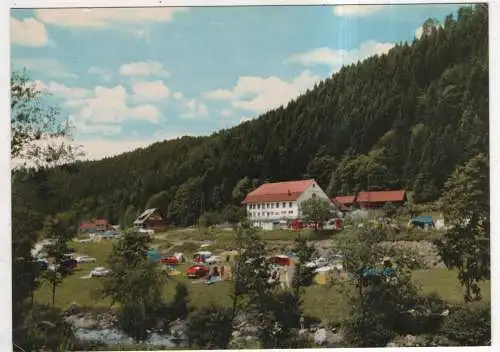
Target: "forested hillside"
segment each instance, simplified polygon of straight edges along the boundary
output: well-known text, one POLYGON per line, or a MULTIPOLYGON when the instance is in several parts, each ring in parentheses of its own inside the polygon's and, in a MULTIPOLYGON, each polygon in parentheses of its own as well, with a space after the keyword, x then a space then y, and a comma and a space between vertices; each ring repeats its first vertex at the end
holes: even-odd
POLYGON ((404 188, 413 191, 415 201, 436 200, 445 181, 455 168, 479 152, 488 153, 488 11, 486 6, 463 7, 455 16, 450 15, 437 25, 432 19, 425 23, 423 36, 412 43, 400 43, 387 54, 345 67, 284 107, 268 112, 256 119, 206 137, 186 137, 154 144, 147 148, 100 161, 80 162, 70 166, 47 170, 34 176, 19 178, 13 183, 14 201, 22 199, 25 207, 44 215, 76 209, 81 217, 104 216, 116 223, 126 223, 147 206, 160 206, 175 223, 186 225, 194 222, 202 210, 221 210, 229 204, 237 202, 240 194, 259 183, 313 177, 331 194, 346 194, 362 189, 383 189, 404 188))

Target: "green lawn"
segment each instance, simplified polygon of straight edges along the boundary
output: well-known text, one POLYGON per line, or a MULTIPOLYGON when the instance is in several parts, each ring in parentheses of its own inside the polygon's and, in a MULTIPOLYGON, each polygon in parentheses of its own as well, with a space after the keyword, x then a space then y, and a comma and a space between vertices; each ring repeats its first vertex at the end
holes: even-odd
MULTIPOLYGON (((457 278, 457 272, 443 268, 436 268, 429 270, 418 270, 413 273, 414 280, 421 285, 422 289, 425 293, 429 293, 434 292, 444 298, 451 303, 459 303, 463 302, 463 298, 464 290, 460 285, 457 278)), ((485 281, 480 284, 481 291, 484 301, 490 301, 491 293, 490 281, 485 281)))
MULTIPOLYGON (((89 255, 97 259, 97 263, 81 265, 72 276, 66 278, 62 284, 58 287, 56 295, 56 305, 64 309, 74 302, 84 306, 105 308, 109 306, 109 301, 104 299, 97 299, 92 296, 92 292, 102 287, 100 278, 80 279, 81 276, 88 274, 89 270, 97 266, 106 266, 105 262, 108 254, 112 247, 112 241, 104 241, 100 243, 90 243, 86 244, 76 243, 72 244, 78 253, 89 255)), ((306 314, 322 320, 333 321, 339 321, 348 314, 348 307, 345 301, 345 295, 341 294, 337 287, 313 286, 305 290, 303 307, 306 314)), ((210 286, 203 283, 195 283, 184 275, 185 271, 189 264, 185 263, 178 268, 183 274, 167 279, 164 289, 164 296, 166 300, 172 299, 175 291, 176 282, 185 282, 190 292, 190 306, 199 307, 213 303, 230 306, 230 302, 231 282, 221 282, 210 286)), ((425 293, 436 292, 442 297, 451 303, 461 303, 463 291, 456 278, 456 272, 445 269, 415 270, 414 275, 415 282, 421 284, 425 293)), ((35 297, 37 301, 51 303, 51 291, 48 284, 44 284, 38 290, 35 297)), ((481 286, 484 300, 490 300, 490 285, 488 281, 481 286)))

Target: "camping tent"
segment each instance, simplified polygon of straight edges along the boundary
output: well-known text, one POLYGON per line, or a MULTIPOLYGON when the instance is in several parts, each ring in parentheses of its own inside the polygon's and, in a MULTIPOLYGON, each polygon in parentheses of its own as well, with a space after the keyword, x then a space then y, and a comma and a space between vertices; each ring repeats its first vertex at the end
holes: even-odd
POLYGON ((326 285, 328 282, 330 273, 334 270, 334 266, 324 266, 326 267, 321 267, 315 270, 316 275, 315 275, 314 279, 313 279, 316 284, 321 285, 326 285))
POLYGON ((212 256, 212 253, 208 251, 202 251, 194 253, 193 258, 195 262, 205 262, 206 259, 212 256))
POLYGON ((147 254, 147 257, 150 262, 153 262, 160 261, 161 257, 161 255, 158 251, 154 250, 149 250, 147 254))
POLYGON ((292 261, 290 257, 285 255, 273 255, 275 256, 268 257, 268 261, 272 264, 274 264, 282 266, 288 266, 292 265, 292 261))
POLYGON ((428 227, 434 227, 434 222, 432 218, 432 216, 416 216, 410 220, 410 224, 416 227, 420 227, 423 228, 427 226, 428 227))
POLYGON ((225 263, 226 262, 231 262, 235 261, 236 257, 239 255, 238 251, 232 250, 234 251, 226 251, 219 254, 219 255, 225 263))

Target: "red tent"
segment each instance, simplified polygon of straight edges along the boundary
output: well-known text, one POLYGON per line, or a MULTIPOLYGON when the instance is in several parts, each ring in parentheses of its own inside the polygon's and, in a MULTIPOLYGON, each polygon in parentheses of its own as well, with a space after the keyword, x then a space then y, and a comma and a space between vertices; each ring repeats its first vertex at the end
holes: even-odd
POLYGON ((268 258, 268 261, 273 264, 284 266, 289 266, 291 263, 290 259, 288 256, 282 255, 276 255, 268 258))

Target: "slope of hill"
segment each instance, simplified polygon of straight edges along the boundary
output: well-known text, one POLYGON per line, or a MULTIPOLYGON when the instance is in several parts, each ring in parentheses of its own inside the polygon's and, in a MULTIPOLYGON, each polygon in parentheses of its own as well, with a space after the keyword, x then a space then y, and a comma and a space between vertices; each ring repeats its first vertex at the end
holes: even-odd
POLYGON ((238 183, 235 195, 251 187, 251 183, 313 177, 331 194, 343 194, 366 188, 405 188, 413 190, 417 201, 432 200, 439 196, 440 188, 456 166, 464 162, 479 151, 488 152, 488 9, 478 5, 460 9, 455 20, 451 14, 438 27, 432 20, 425 23, 423 36, 410 44, 401 42, 387 54, 345 67, 284 107, 268 112, 256 119, 206 137, 188 137, 154 144, 147 148, 100 161, 80 162, 72 166, 48 170, 34 178, 14 182, 15 199, 31 199, 30 207, 46 214, 75 209, 82 216, 107 216, 112 222, 128 221, 147 205, 159 205, 170 213, 171 219, 180 224, 189 224, 196 220, 200 208, 220 210, 235 200, 233 190, 238 183))

